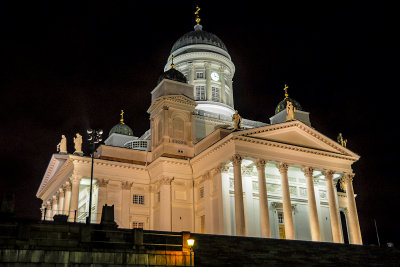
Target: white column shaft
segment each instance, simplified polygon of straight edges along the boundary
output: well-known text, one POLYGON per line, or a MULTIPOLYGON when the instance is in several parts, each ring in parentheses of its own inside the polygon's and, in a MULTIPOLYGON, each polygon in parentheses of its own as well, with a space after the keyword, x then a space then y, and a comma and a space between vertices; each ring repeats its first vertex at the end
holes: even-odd
POLYGON ((351 239, 352 243, 362 245, 362 240, 359 223, 356 205, 354 193, 353 185, 352 181, 353 175, 349 174, 345 174, 345 180, 347 197, 348 217, 350 231, 351 239))
POLYGON ((266 162, 262 160, 259 160, 255 163, 257 164, 258 176, 259 194, 260 216, 260 220, 262 237, 269 238, 271 238, 271 231, 269 213, 268 200, 266 184, 265 169, 266 162))
POLYGON ((282 194, 283 206, 284 217, 285 233, 286 239, 295 239, 294 225, 293 220, 292 213, 292 209, 290 197, 290 192, 288 178, 288 165, 284 163, 280 163, 279 168, 281 175, 282 194))
POLYGON ((336 202, 336 198, 335 193, 333 182, 333 172, 329 171, 325 171, 325 175, 327 183, 328 198, 329 202, 329 206, 331 222, 332 234, 333 238, 333 242, 338 243, 342 242, 341 241, 340 229, 339 224, 338 210, 336 202))
POLYGON ((317 208, 315 195, 313 179, 313 169, 311 168, 304 168, 303 171, 305 175, 307 186, 308 203, 309 209, 309 216, 310 224, 311 236, 313 241, 321 241, 320 227, 319 224, 317 208))
POLYGON ((64 207, 65 199, 64 190, 60 190, 59 192, 58 209, 58 214, 64 214, 64 207))
POLYGON ((68 216, 70 211, 71 192, 71 186, 72 185, 68 184, 67 185, 65 188, 64 206, 64 212, 63 214, 68 216))
POLYGON ((167 180, 165 183, 160 185, 160 215, 159 220, 160 230, 163 231, 171 231, 171 186, 167 180))
POLYGON ((78 215, 79 193, 80 179, 78 178, 75 178, 71 179, 71 195, 70 208, 69 221, 73 222, 73 221, 77 219, 78 215), (75 216, 76 214, 76 218, 75 216))
POLYGON ((245 236, 246 234, 246 229, 244 212, 243 191, 242 183, 241 168, 241 163, 242 159, 239 155, 235 155, 233 160, 234 172, 234 186, 235 208, 235 213, 236 231, 236 235, 241 236, 245 236))
POLYGON ((214 219, 213 212, 212 197, 211 193, 212 187, 212 177, 209 176, 213 175, 210 173, 208 174, 207 175, 206 179, 204 182, 204 199, 205 219, 205 233, 208 234, 213 234, 214 232, 214 219))

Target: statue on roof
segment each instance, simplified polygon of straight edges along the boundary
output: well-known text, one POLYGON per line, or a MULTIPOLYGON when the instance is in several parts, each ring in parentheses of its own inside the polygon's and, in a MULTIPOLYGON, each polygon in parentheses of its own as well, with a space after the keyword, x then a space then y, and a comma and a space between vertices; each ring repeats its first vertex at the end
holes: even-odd
POLYGON ((294 107, 292 102, 288 101, 287 102, 286 110, 287 112, 286 121, 296 120, 295 119, 295 111, 296 111, 295 107, 294 107))
POLYGON ((62 137, 60 142, 57 146, 57 152, 61 154, 67 154, 67 141, 65 135, 60 136, 62 137))
POLYGON ((235 114, 233 114, 232 119, 233 123, 234 121, 234 126, 233 130, 239 130, 241 129, 241 125, 242 117, 238 114, 238 110, 235 110, 235 114))
POLYGON ((78 133, 76 133, 76 137, 73 138, 74 142, 75 150, 74 154, 83 155, 82 148, 82 136, 78 133))
POLYGON ((344 139, 342 135, 342 133, 339 133, 338 137, 337 138, 337 142, 342 145, 342 146, 346 148, 347 144, 347 139, 344 139))

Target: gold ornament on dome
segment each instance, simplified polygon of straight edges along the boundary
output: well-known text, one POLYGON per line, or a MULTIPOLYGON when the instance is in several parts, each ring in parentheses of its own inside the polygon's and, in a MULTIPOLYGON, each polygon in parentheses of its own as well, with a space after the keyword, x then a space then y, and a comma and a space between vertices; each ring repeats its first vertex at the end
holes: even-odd
POLYGON ((196 8, 196 12, 194 13, 196 16, 195 22, 196 20, 197 25, 201 25, 200 24, 201 19, 199 17, 199 11, 201 10, 197 5, 196 8))
POLYGON ((288 94, 287 89, 289 88, 286 83, 284 87, 285 95, 285 99, 289 98, 288 97, 288 94))
POLYGON ((122 109, 121 112, 120 117, 121 115, 120 123, 123 124, 124 124, 124 120, 123 116, 124 112, 122 109))

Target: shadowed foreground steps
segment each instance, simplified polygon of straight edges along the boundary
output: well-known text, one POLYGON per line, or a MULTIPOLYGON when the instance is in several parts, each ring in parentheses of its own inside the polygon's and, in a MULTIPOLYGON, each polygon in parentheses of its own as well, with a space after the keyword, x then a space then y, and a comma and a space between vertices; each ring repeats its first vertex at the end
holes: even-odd
POLYGON ((74 223, 40 222, 14 219, 0 221, 0 260, 1 266, 190 266, 190 251, 185 242, 189 237, 195 239, 192 256, 195 266, 272 266, 281 265, 304 266, 339 265, 346 266, 351 265, 374 266, 400 266, 400 251, 396 248, 383 248, 364 246, 316 242, 213 235, 151 231, 144 231, 140 229, 120 229, 110 226, 95 224, 89 225, 74 223))

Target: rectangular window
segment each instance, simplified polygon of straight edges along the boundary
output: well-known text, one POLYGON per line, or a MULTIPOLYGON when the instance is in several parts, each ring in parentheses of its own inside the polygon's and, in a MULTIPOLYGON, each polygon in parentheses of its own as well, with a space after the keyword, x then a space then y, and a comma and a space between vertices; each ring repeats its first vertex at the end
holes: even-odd
POLYGON ((132 222, 132 228, 139 228, 143 229, 144 223, 142 222, 132 222))
POLYGON ((206 99, 205 94, 205 86, 196 86, 196 94, 195 96, 196 100, 204 100, 206 99))
POLYGON ((212 101, 216 102, 220 102, 220 92, 219 88, 216 87, 212 87, 212 101))
POLYGON ((133 204, 137 204, 144 205, 144 195, 138 195, 134 194, 133 197, 133 204))
POLYGON ((197 72, 196 74, 196 78, 199 79, 204 79, 204 73, 202 72, 197 72))

